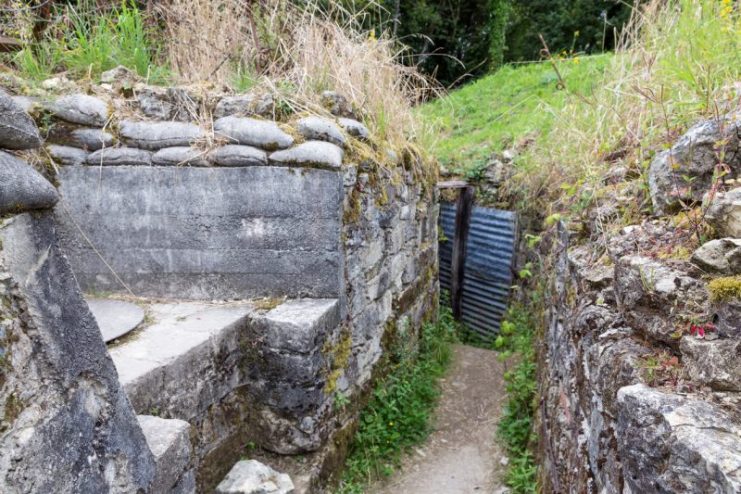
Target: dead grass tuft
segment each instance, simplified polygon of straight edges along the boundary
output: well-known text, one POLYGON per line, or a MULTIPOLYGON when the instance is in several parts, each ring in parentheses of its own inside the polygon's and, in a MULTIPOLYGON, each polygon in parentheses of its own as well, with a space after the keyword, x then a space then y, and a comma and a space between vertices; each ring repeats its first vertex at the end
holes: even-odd
POLYGON ((279 105, 287 106, 291 112, 307 111, 322 114, 321 93, 328 89, 343 94, 362 115, 366 123, 377 138, 398 147, 415 140, 423 130, 411 113, 412 106, 438 90, 433 82, 419 73, 414 67, 402 63, 406 53, 403 47, 386 36, 378 38, 362 29, 360 19, 364 12, 352 15, 333 1, 326 10, 313 0, 301 7, 285 0, 269 0, 265 2, 251 2, 244 0, 166 0, 157 8, 164 22, 163 49, 169 66, 185 83, 207 81, 229 86, 238 91, 250 89, 269 91, 275 95, 279 105))

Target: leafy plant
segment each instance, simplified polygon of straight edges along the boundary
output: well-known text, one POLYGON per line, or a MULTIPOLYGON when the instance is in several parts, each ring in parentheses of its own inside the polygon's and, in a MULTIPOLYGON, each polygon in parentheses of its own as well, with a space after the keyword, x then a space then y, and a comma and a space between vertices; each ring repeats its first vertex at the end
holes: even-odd
POLYGON ((424 325, 420 332, 418 350, 411 354, 402 343, 403 352, 389 352, 398 356, 389 375, 378 383, 366 408, 362 411, 359 421, 359 428, 353 440, 339 492, 343 494, 363 492, 365 486, 374 479, 390 475, 398 465, 402 456, 410 447, 423 441, 430 432, 432 413, 439 395, 438 380, 446 370, 451 358, 451 344, 456 341, 455 326, 450 309, 442 305, 437 323, 424 325))
POLYGON ((498 427, 498 434, 510 459, 505 477, 505 481, 515 494, 536 493, 536 476, 537 468, 532 448, 536 440, 533 428, 533 419, 536 411, 535 400, 537 387, 535 353, 533 345, 535 322, 532 314, 524 305, 514 304, 509 310, 501 325, 500 334, 494 343, 494 348, 501 352, 501 357, 506 358, 513 354, 517 354, 520 360, 513 368, 505 373, 506 390, 508 397, 503 416, 498 427))

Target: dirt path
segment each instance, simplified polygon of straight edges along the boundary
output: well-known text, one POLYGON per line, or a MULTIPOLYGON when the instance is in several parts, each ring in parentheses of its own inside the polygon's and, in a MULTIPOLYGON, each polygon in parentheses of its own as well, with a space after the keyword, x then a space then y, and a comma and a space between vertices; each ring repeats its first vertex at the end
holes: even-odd
POLYGON ((503 456, 500 448, 495 441, 496 426, 504 401, 503 365, 496 357, 494 352, 467 346, 455 346, 454 361, 448 374, 442 384, 442 396, 437 412, 435 430, 424 444, 416 449, 404 462, 403 468, 388 480, 370 491, 374 494, 493 494, 505 491, 500 480, 503 468, 500 462, 503 456))

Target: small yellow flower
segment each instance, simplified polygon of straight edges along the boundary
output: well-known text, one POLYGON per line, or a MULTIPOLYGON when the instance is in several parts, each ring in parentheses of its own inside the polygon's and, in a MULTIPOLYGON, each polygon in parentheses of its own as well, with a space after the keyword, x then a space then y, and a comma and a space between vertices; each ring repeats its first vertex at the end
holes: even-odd
POLYGON ((394 426, 394 422, 392 420, 390 423, 389 421, 389 426, 394 426))
POLYGON ((573 58, 573 63, 578 65, 580 62, 580 60, 578 56, 577 56, 573 58))

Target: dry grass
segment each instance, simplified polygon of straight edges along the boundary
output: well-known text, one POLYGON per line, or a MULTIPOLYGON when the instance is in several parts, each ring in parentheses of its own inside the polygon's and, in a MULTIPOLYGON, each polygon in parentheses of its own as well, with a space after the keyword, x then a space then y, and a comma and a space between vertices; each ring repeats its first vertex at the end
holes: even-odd
POLYGON ((251 2, 244 0, 167 0, 158 7, 165 26, 163 49, 169 66, 185 82, 209 81, 227 85, 239 90, 255 88, 267 90, 279 96, 281 102, 295 111, 321 112, 320 95, 323 90, 337 91, 347 97, 354 107, 361 110, 366 123, 377 138, 398 146, 414 139, 422 131, 411 112, 412 105, 436 90, 435 85, 413 67, 403 64, 404 49, 394 41, 386 37, 378 38, 362 30, 359 16, 364 13, 352 15, 333 2, 328 12, 312 1, 300 8, 285 0, 269 0, 265 2, 251 2))
POLYGON ((574 95, 571 102, 556 113, 557 120, 550 134, 529 151, 522 161, 523 166, 513 183, 526 198, 526 202, 537 207, 548 204, 553 211, 587 203, 599 186, 600 180, 616 166, 623 166, 645 179, 645 172, 653 154, 671 144, 687 127, 701 118, 709 118, 738 107, 740 102, 738 82, 741 78, 741 14, 728 0, 653 0, 635 13, 602 80, 596 81, 594 93, 586 97, 574 95))

